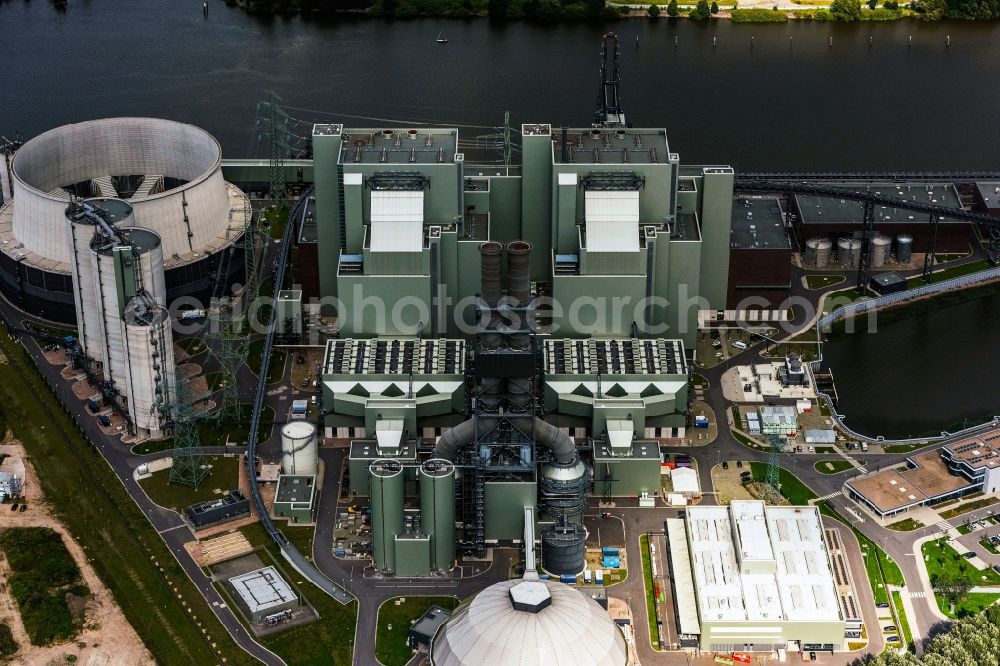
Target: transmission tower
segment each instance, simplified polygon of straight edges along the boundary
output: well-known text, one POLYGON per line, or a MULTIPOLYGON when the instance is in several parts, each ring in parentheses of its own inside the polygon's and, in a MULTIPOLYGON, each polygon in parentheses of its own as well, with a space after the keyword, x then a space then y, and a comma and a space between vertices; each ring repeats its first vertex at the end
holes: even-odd
POLYGON ((275 92, 271 91, 267 102, 258 103, 258 117, 257 122, 260 136, 268 140, 270 144, 270 186, 269 197, 276 208, 283 209, 287 207, 287 193, 285 184, 284 165, 285 156, 291 151, 292 134, 290 130, 291 119, 280 106, 282 100, 275 92))
POLYGON ((768 437, 770 446, 767 469, 765 479, 765 483, 768 488, 768 494, 772 494, 776 497, 780 497, 780 467, 779 462, 782 449, 780 436, 772 433, 768 437))
POLYGON ((164 406, 172 423, 173 439, 174 443, 173 460, 168 481, 171 484, 181 484, 197 489, 209 472, 205 462, 205 455, 197 452, 200 445, 200 438, 196 416, 184 383, 177 380, 175 375, 175 387, 172 395, 166 392, 168 402, 164 406))
POLYGON ((503 136, 503 154, 505 167, 510 167, 512 156, 511 131, 510 124, 510 112, 505 110, 503 136))

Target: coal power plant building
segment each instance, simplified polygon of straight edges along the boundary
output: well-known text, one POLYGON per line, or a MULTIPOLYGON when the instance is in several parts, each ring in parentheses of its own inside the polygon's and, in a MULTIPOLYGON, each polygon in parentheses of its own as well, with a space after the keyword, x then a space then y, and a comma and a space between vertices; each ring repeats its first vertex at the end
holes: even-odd
POLYGON ((142 227, 160 236, 166 300, 185 295, 207 297, 215 275, 238 275, 242 270, 242 254, 229 252, 244 228, 245 197, 239 189, 223 179, 220 145, 209 133, 191 125, 154 118, 111 118, 68 125, 47 131, 26 142, 14 155, 11 164, 13 198, 0 208, 0 290, 8 300, 28 313, 63 322, 73 322, 79 302, 74 293, 72 273, 76 250, 66 228, 66 209, 72 199, 104 198, 125 200, 132 208, 124 226, 142 227))
POLYGON ((476 308, 467 304, 485 288, 477 271, 481 244, 523 242, 517 251, 525 254, 529 284, 562 307, 549 309, 535 323, 536 331, 576 337, 656 332, 694 343, 697 309, 679 306, 685 296, 706 298, 709 308, 724 308, 727 290, 734 170, 725 166, 684 166, 670 148, 665 130, 626 127, 560 128, 545 124, 522 125, 522 165, 506 167, 467 167, 458 130, 445 128, 352 128, 315 124, 312 135, 316 234, 315 267, 303 265, 303 275, 317 274, 319 285, 303 285, 304 291, 340 300, 339 327, 344 337, 417 335, 457 336, 463 323, 475 323, 476 308), (621 314, 612 317, 589 312, 582 323, 570 315, 574 302, 619 299, 621 314), (399 303, 406 303, 410 317, 387 316, 399 303), (386 315, 380 317, 372 302, 386 303, 386 315))

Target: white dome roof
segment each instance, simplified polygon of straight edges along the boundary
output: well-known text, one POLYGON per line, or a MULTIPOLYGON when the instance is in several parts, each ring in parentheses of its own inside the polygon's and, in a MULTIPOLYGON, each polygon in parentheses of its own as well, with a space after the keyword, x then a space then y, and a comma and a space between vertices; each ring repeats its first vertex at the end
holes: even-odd
POLYGON ((549 580, 534 582, 511 580, 494 584, 457 609, 435 638, 431 650, 431 661, 434 666, 534 666, 624 666, 627 661, 627 649, 623 634, 600 605, 569 586, 549 580), (514 603, 524 608, 538 610, 516 610, 514 603))

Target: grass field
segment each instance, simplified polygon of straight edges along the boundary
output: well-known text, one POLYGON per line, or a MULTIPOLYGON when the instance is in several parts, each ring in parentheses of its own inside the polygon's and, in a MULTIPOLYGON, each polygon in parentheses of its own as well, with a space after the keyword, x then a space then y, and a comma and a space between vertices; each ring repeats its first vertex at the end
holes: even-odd
POLYGON ((418 619, 432 606, 436 605, 452 611, 459 603, 456 597, 447 597, 407 596, 389 599, 380 606, 378 617, 376 639, 376 657, 383 666, 404 666, 412 657, 412 650, 405 644, 411 624, 418 619), (398 607, 395 602, 401 598, 405 600, 398 607))
POLYGON ((825 474, 837 474, 852 469, 853 467, 852 463, 846 460, 840 459, 838 460, 825 460, 816 462, 814 468, 819 472, 825 474))
MULTIPOLYGON (((274 383, 280 380, 285 367, 286 355, 286 351, 275 349, 272 353, 268 370, 267 381, 269 384, 274 383)), ((260 368, 263 354, 264 340, 265 339, 261 338, 250 342, 247 364, 250 369, 255 375, 259 375, 260 368)))
MULTIPOLYGON (((984 260, 948 268, 932 273, 931 283, 934 283, 982 271, 990 268, 990 264, 984 260)), ((914 288, 925 285, 922 275, 907 279, 907 284, 908 288, 914 288)))
POLYGON ((974 585, 1000 585, 1000 574, 989 568, 979 571, 949 545, 938 540, 925 543, 922 547, 922 551, 929 576, 932 580, 939 574, 946 573, 960 576, 967 579, 974 585))
POLYGON ((0 531, 0 544, 12 569, 12 575, 6 582, 18 606, 21 618, 32 645, 47 645, 72 639, 82 626, 83 616, 72 612, 67 601, 70 596, 85 598, 91 593, 81 582, 80 571, 67 549, 59 533, 45 527, 14 527, 0 531))
POLYGON ((846 278, 840 275, 806 275, 806 282, 808 289, 820 289, 835 285, 844 282, 846 278))
POLYGON ((341 665, 346 666, 352 663, 354 635, 357 615, 356 601, 344 606, 313 585, 289 567, 276 544, 269 538, 260 523, 254 523, 238 530, 254 545, 262 547, 256 551, 266 565, 274 564, 283 572, 287 580, 319 614, 320 620, 288 629, 276 634, 259 639, 260 643, 280 656, 289 665, 318 666, 341 665))
POLYGON ((895 626, 900 630, 902 638, 906 641, 906 646, 913 647, 913 641, 912 634, 902 601, 902 596, 900 591, 892 591, 892 602, 897 612, 898 625, 895 626))
POLYGON ((995 504, 1000 502, 1000 498, 994 497, 988 497, 977 501, 967 503, 958 507, 939 513, 943 519, 948 519, 995 504))
POLYGON ((897 531, 912 531, 924 527, 924 525, 921 521, 911 518, 907 518, 897 522, 887 525, 888 528, 897 531))
POLYGON ((228 664, 256 663, 233 642, 148 521, 139 510, 99 453, 86 439, 41 378, 22 347, 2 333, 0 343, 5 362, 0 363, 0 402, 10 421, 14 434, 23 444, 36 469, 39 482, 55 515, 87 552, 93 567, 159 664, 215 664, 225 657, 228 664))
MULTIPOLYGON (((779 468, 779 474, 780 492, 793 505, 807 505, 810 500, 815 499, 816 495, 790 472, 783 468, 779 468)), ((767 463, 751 462, 752 477, 754 481, 764 481, 767 473, 767 463)))
POLYGON ((188 337, 176 341, 176 344, 189 354, 192 357, 196 356, 206 351, 207 347, 202 339, 198 337, 188 337))
MULTIPOLYGON (((214 418, 201 419, 198 424, 200 442, 202 446, 216 446, 235 445, 240 446, 245 445, 248 438, 248 426, 253 405, 247 404, 240 405, 241 415, 237 423, 228 423, 218 424, 214 418)), ((258 430, 258 441, 262 442, 270 438, 275 415, 272 407, 265 405, 261 412, 260 426, 258 430)))
POLYGON ((18 646, 13 637, 12 632, 8 624, 0 622, 0 659, 6 659, 17 653, 18 646))
POLYGON ((650 642, 653 649, 659 651, 660 649, 657 618, 656 611, 648 539, 646 535, 640 535, 640 546, 642 558, 643 577, 647 611, 647 620, 649 627, 650 642))
POLYGON ((179 512, 191 504, 221 497, 222 495, 213 491, 217 489, 223 491, 238 488, 240 458, 236 456, 230 457, 214 456, 205 458, 206 464, 212 466, 209 474, 197 489, 181 484, 169 484, 170 470, 166 469, 159 471, 140 481, 142 489, 152 501, 159 505, 179 512))

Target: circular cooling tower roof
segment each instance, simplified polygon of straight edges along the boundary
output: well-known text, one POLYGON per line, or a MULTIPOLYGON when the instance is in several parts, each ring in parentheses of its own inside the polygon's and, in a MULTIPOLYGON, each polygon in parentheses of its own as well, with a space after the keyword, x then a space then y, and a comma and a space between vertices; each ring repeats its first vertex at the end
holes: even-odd
POLYGON ((431 650, 431 661, 434 666, 537 666, 624 666, 627 661, 627 648, 623 634, 601 606, 575 589, 551 580, 508 580, 492 585, 458 608, 434 638, 431 650))
POLYGON ((162 119, 129 117, 82 122, 52 129, 29 140, 16 152, 12 162, 13 192, 12 212, 0 216, 0 238, 5 254, 52 272, 68 271, 70 248, 64 212, 70 198, 110 197, 127 200, 133 208, 134 225, 152 230, 162 238, 166 268, 186 264, 232 243, 242 225, 244 196, 222 178, 220 145, 212 135, 193 125, 162 119))

